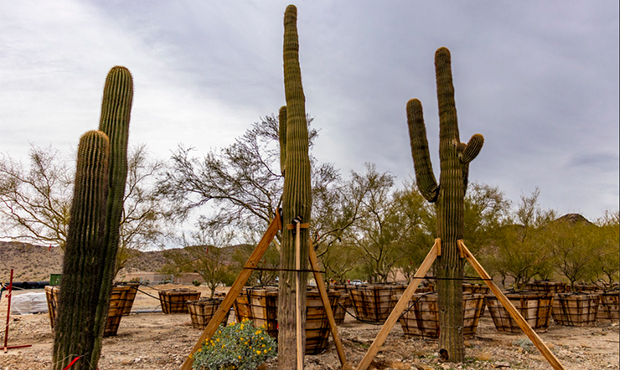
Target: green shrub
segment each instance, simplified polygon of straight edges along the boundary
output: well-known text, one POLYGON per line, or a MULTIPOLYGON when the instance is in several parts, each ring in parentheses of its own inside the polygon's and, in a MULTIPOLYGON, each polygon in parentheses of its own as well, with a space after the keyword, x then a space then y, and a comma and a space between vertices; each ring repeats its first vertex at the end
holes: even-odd
POLYGON ((240 323, 232 323, 227 326, 221 326, 212 338, 206 340, 202 347, 193 356, 193 369, 202 370, 253 370, 270 358, 275 357, 277 352, 275 339, 269 336, 264 327, 256 328, 253 326, 251 321, 247 319, 240 323))
POLYGON ((195 278, 192 282, 193 285, 197 287, 201 285, 201 282, 196 279, 195 278))

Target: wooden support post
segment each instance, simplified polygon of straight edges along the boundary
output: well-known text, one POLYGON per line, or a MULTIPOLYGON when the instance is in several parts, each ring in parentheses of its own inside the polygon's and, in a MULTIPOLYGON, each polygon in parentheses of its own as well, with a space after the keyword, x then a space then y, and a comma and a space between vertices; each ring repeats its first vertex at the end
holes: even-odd
POLYGON ((380 349, 398 319, 404 310, 406 309, 410 299, 432 265, 438 254, 438 248, 441 243, 440 239, 436 239, 435 243, 420 266, 411 282, 397 303, 389 316, 366 354, 358 366, 356 370, 366 370, 380 349))
POLYGON ((194 347, 192 349, 188 357, 181 366, 181 370, 191 370, 193 362, 192 356, 197 350, 201 348, 203 343, 214 334, 222 321, 226 315, 260 260, 277 233, 282 227, 280 215, 277 212, 275 216, 264 235, 249 258, 221 304, 216 311, 194 347))
POLYGON ((297 370, 303 370, 304 364, 304 350, 303 343, 302 322, 301 318, 302 312, 300 292, 301 288, 301 254, 300 245, 301 241, 300 239, 301 223, 299 219, 295 219, 296 228, 295 241, 295 256, 296 278, 296 348, 297 370))
POLYGON ((322 302, 326 312, 331 332, 341 364, 343 368, 347 365, 347 361, 343 346, 338 332, 337 327, 326 290, 323 278, 319 270, 319 266, 315 250, 310 242, 309 255, 310 263, 317 286, 321 296, 322 302))
POLYGON ((555 356, 549 349, 533 329, 529 325, 510 301, 493 282, 491 277, 484 269, 465 245, 462 240, 458 240, 457 244, 461 252, 484 281, 518 325, 534 344, 555 370, 566 370, 555 356))
POLYGON ((4 353, 7 353, 8 347, 7 342, 8 344, 8 338, 10 319, 11 302, 12 296, 13 275, 14 271, 15 270, 11 269, 10 274, 10 280, 8 290, 8 294, 7 298, 8 300, 7 317, 5 333, 4 342, 4 353))

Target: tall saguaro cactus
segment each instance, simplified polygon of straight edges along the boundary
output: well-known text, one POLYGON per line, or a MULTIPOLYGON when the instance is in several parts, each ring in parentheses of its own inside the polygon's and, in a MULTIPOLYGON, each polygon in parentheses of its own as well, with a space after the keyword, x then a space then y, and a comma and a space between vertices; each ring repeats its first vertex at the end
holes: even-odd
MULTIPOLYGON (((284 45, 283 49, 284 69, 284 80, 286 100, 286 110, 280 110, 280 118, 286 117, 286 129, 280 135, 285 134, 285 148, 281 153, 285 162, 285 175, 283 195, 283 214, 284 224, 292 224, 294 218, 300 216, 303 223, 309 223, 311 214, 311 188, 308 133, 305 109, 305 99, 302 85, 298 51, 299 47, 297 29, 297 8, 290 4, 286 9, 284 17, 284 45)), ((296 368, 296 346, 295 335, 296 317, 295 313, 296 301, 296 291, 295 274, 291 270, 295 270, 295 234, 285 227, 283 231, 280 267, 285 271, 280 272, 278 307, 279 334, 278 341, 278 369, 285 370, 296 368)), ((300 247, 301 269, 308 269, 309 230, 302 228, 300 232, 300 247)), ((302 317, 302 326, 301 333, 305 333, 305 325, 306 285, 307 273, 302 273, 299 291, 302 317)))
POLYGON ((440 125, 440 141, 439 148, 441 173, 438 185, 433 172, 429 154, 421 102, 414 98, 407 103, 407 113, 411 147, 417 182, 420 191, 427 200, 436 205, 437 221, 437 237, 441 239, 441 254, 436 261, 435 272, 439 279, 437 283, 440 327, 439 347, 441 356, 452 362, 460 362, 464 361, 462 284, 464 261, 460 257, 457 241, 463 239, 464 231, 464 198, 467 185, 469 164, 480 152, 484 140, 482 135, 478 134, 473 135, 467 144, 460 142, 452 78, 450 51, 446 48, 439 48, 435 54, 435 62, 440 125))
MULTIPOLYGON (((110 160, 108 182, 108 190, 103 259, 101 266, 102 282, 96 320, 96 329, 102 333, 105 327, 115 268, 116 258, 119 242, 120 225, 123 209, 123 200, 128 169, 127 160, 128 134, 133 95, 133 80, 131 74, 126 67, 116 66, 109 71, 104 88, 99 130, 107 134, 110 141, 110 160)), ((99 353, 94 354, 98 359, 99 353)), ((103 337, 99 337, 100 342, 103 337)))
POLYGON ((96 352, 97 338, 102 335, 95 330, 95 315, 99 299, 101 278, 99 270, 103 248, 108 180, 109 141, 107 135, 99 131, 89 131, 82 136, 78 147, 77 166, 73 198, 63 263, 63 274, 53 350, 53 370, 63 369, 79 354, 85 358, 75 363, 72 369, 97 369, 98 356, 93 358, 91 353, 96 352))

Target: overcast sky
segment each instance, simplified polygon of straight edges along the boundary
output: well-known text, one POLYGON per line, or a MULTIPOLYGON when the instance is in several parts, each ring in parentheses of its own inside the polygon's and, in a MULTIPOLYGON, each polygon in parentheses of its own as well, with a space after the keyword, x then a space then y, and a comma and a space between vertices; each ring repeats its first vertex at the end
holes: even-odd
MULTIPOLYGON (((346 178, 351 170, 362 171, 365 162, 375 163, 380 171, 391 171, 401 182, 414 176, 405 115, 405 102, 414 97, 422 100, 435 173, 439 176, 437 102, 433 59, 436 49, 446 45, 451 51, 461 141, 467 141, 474 132, 485 135, 485 147, 470 167, 470 180, 498 186, 514 201, 540 187, 542 205, 562 213, 577 212, 592 220, 609 210, 619 210, 619 6, 617 0, 579 1, 345 1, 315 1, 297 2, 302 76, 306 98, 306 111, 315 117, 313 125, 321 131, 313 152, 319 160, 333 162, 346 178)), ((228 145, 261 117, 275 113, 285 104, 282 73, 283 14, 288 1, 170 1, 0 0, 0 152, 26 160, 30 145, 53 146, 65 152, 75 148, 81 134, 98 126, 102 92, 107 72, 115 65, 125 65, 133 74, 135 87, 130 144, 145 143, 157 157, 167 158, 180 142, 204 153, 228 145)))

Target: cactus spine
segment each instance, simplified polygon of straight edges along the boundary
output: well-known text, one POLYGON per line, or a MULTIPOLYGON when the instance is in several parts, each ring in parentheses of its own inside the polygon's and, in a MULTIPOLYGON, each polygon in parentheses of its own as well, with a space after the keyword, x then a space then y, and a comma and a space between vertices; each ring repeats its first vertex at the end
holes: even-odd
POLYGON ((442 356, 453 362, 462 362, 464 358, 462 299, 462 283, 464 262, 459 255, 457 240, 463 239, 464 231, 464 198, 467 186, 469 164, 480 152, 484 140, 482 135, 475 133, 467 144, 460 143, 452 77, 450 51, 446 48, 439 48, 435 54, 435 62, 440 124, 440 181, 437 185, 429 154, 421 102, 414 98, 407 103, 407 113, 411 147, 417 182, 420 191, 427 200, 436 205, 437 221, 437 237, 441 239, 442 253, 435 266, 435 271, 440 280, 437 281, 440 328, 439 348, 442 356))
MULTIPOLYGON (((303 224, 310 222, 312 200, 311 192, 308 132, 305 109, 305 99, 302 85, 298 51, 299 47, 297 29, 297 8, 290 4, 286 9, 284 17, 284 43, 283 48, 285 93, 286 97, 286 118, 285 153, 282 154, 285 161, 285 175, 283 195, 283 216, 284 224, 293 223, 294 217, 301 216, 303 224)), ((278 343, 278 369, 285 370, 296 368, 295 326, 296 322, 295 309, 296 305, 295 294, 295 273, 288 271, 280 271, 278 307, 279 334, 278 343)), ((281 268, 289 270, 295 269, 295 235, 284 227, 281 251, 281 268)), ((300 242, 301 269, 308 269, 309 229, 301 229, 300 242)), ((305 326, 306 285, 307 273, 301 273, 300 304, 302 315, 302 326, 305 326)), ((301 332, 305 333, 304 327, 301 332)))
POLYGON ((77 166, 72 205, 63 264, 63 275, 53 351, 53 370, 63 369, 72 361, 76 354, 84 355, 89 361, 79 361, 71 368, 76 369, 96 369, 98 357, 90 361, 90 355, 95 351, 97 337, 102 336, 95 329, 94 319, 98 303, 101 279, 98 269, 103 250, 103 243, 106 209, 106 198, 108 190, 108 173, 109 141, 107 135, 99 131, 89 131, 82 136, 78 147, 77 166))
MULTIPOLYGON (((99 130, 107 134, 110 141, 110 160, 108 182, 108 194, 104 241, 104 251, 101 267, 102 280, 100 298, 98 306, 96 321, 96 328, 102 335, 106 322, 119 242, 119 231, 123 208, 123 200, 127 175, 127 154, 129 125, 133 95, 133 80, 129 71, 126 67, 115 66, 109 71, 104 88, 99 130)), ((94 356, 99 357, 100 353, 96 352, 94 356)), ((99 341, 103 340, 101 335, 99 341)))

